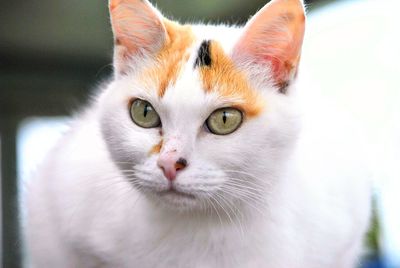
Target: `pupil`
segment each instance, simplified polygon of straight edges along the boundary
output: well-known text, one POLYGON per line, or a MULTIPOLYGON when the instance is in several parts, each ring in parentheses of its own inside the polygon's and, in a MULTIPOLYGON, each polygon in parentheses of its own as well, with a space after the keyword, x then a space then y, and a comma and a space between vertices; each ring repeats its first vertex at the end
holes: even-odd
POLYGON ((223 118, 223 123, 225 124, 227 120, 226 111, 223 111, 223 115, 222 120, 223 118))
POLYGON ((143 115, 145 118, 147 116, 148 110, 148 104, 145 104, 143 115))

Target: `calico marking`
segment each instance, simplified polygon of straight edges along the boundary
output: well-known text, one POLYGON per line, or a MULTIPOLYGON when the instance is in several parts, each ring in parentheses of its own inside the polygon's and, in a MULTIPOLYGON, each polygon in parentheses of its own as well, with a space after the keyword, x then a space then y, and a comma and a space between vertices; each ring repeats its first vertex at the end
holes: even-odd
POLYGON ((222 97, 226 97, 228 99, 237 99, 236 105, 234 102, 233 107, 237 108, 245 113, 249 117, 257 116, 261 113, 265 105, 261 98, 259 97, 259 93, 251 87, 247 77, 242 71, 238 69, 232 60, 231 57, 226 54, 220 44, 214 40, 206 41, 200 46, 198 58, 200 63, 202 63, 204 58, 210 58, 203 63, 209 63, 210 64, 199 64, 200 77, 202 81, 203 87, 206 92, 218 92, 222 97))
POLYGON ((156 57, 156 66, 148 69, 144 70, 140 78, 144 83, 153 84, 156 80, 158 83, 158 96, 163 97, 168 87, 174 85, 182 68, 188 61, 190 56, 190 52, 189 48, 194 44, 195 36, 190 25, 184 25, 164 19, 163 21, 167 34, 165 44, 156 57))
POLYGON ((210 53, 210 40, 204 40, 200 46, 198 52, 197 58, 196 58, 194 67, 200 67, 207 66, 211 66, 212 62, 211 56, 210 53))
POLYGON ((159 143, 153 146, 149 153, 149 155, 157 154, 160 153, 160 152, 162 148, 163 142, 162 138, 159 143))

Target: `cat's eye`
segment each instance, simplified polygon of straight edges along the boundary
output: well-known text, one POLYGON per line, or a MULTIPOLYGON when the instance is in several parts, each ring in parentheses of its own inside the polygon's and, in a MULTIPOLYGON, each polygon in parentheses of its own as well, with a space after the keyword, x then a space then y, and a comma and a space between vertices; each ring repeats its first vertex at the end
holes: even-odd
POLYGON ((132 102, 130 109, 130 112, 132 120, 139 126, 145 128, 152 128, 157 127, 161 125, 161 121, 159 116, 153 107, 150 103, 144 100, 138 99, 137 99, 132 102))
POLYGON ((211 132, 218 135, 226 135, 231 133, 238 129, 242 122, 243 117, 242 112, 236 109, 232 108, 222 108, 213 112, 206 121, 206 125, 211 132))

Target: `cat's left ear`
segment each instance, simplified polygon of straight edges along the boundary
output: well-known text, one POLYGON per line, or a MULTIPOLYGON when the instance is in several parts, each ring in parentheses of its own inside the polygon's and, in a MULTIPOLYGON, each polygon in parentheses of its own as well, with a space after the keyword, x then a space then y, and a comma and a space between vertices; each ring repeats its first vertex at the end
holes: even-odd
POLYGON ((127 72, 128 69, 132 67, 132 62, 138 64, 141 59, 153 56, 164 46, 167 35, 165 27, 162 21, 164 19, 160 12, 155 8, 146 0, 109 0, 109 7, 114 38, 115 45, 114 52, 114 66, 117 74, 127 72))
POLYGON ((305 14, 303 0, 272 0, 252 17, 245 26, 244 32, 235 46, 233 50, 233 59, 243 66, 258 65, 258 70, 262 68, 270 70, 268 74, 280 91, 284 92, 287 86, 294 78, 296 74, 300 58, 305 26, 305 14))

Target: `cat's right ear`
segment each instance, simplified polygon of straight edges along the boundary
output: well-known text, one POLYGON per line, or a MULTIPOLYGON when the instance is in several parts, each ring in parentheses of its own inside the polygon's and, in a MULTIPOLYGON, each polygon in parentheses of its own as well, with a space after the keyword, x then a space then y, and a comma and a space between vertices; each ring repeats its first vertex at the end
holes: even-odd
POLYGON ((163 16, 146 0, 109 0, 109 7, 112 27, 114 35, 114 68, 117 75, 125 73, 142 59, 154 56, 163 46, 167 37, 166 31, 163 22, 163 16))
POLYGON ((248 66, 255 66, 255 72, 258 77, 266 77, 274 83, 281 92, 286 92, 286 88, 296 76, 300 58, 305 28, 305 12, 302 0, 272 0, 256 13, 247 23, 241 36, 233 49, 233 58, 239 65, 248 66))

